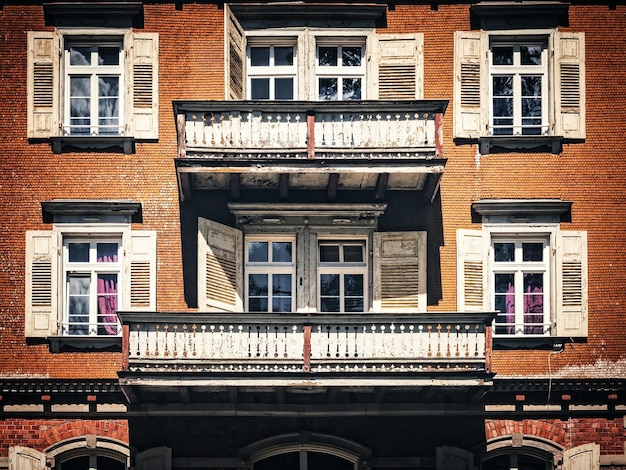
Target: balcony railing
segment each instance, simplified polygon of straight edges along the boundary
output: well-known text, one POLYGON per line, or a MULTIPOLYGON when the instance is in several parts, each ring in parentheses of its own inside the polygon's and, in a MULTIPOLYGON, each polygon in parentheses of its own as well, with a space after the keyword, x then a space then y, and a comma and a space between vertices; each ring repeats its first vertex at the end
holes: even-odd
POLYGON ((259 158, 268 157, 305 158, 351 158, 363 156, 370 158, 416 157, 427 158, 442 157, 442 118, 448 101, 438 100, 414 101, 334 101, 312 102, 288 101, 197 101, 173 102, 177 118, 178 156, 212 158, 228 157, 259 158))
POLYGON ((368 374, 434 374, 466 373, 473 376, 488 373, 491 348, 491 314, 418 314, 386 315, 369 314, 357 315, 337 314, 289 315, 233 314, 165 314, 121 312, 120 316, 123 324, 124 371, 138 373, 162 372, 205 374, 289 374, 326 375, 347 374, 364 376, 368 374))

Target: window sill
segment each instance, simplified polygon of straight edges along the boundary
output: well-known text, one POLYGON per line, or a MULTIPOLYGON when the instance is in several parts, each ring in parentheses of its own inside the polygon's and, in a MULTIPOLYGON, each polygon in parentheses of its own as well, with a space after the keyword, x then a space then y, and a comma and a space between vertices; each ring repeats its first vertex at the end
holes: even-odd
POLYGON ((135 139, 131 136, 60 136, 58 137, 50 137, 53 153, 58 154, 66 152, 90 150, 91 151, 98 151, 117 152, 127 154, 132 154, 135 150, 135 139))
POLYGON ((563 138, 560 136, 535 136, 531 135, 525 136, 497 135, 499 136, 484 136, 479 138, 480 155, 487 155, 491 153, 500 153, 512 151, 544 152, 548 151, 556 155, 560 154, 562 150, 562 144, 563 138))
POLYGON ((50 343, 50 351, 56 353, 70 351, 87 351, 85 350, 121 352, 122 340, 121 336, 52 336, 48 338, 50 343))

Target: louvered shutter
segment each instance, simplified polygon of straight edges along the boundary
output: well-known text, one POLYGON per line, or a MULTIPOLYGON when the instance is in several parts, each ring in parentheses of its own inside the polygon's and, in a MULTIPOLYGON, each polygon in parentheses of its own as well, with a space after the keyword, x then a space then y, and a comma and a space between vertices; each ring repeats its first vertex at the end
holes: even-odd
POLYGON ((600 470, 600 448, 599 444, 592 443, 588 443, 564 451, 563 456, 563 461, 562 470, 600 470))
POLYGON ((46 470, 46 458, 44 453, 30 448, 19 446, 15 446, 13 447, 9 447, 9 470, 46 470))
POLYGON ((135 470, 172 470, 172 452, 170 447, 156 447, 137 453, 135 460, 135 470))
POLYGON ((479 32, 457 31, 455 35, 454 52, 454 137, 475 139, 486 133, 487 114, 486 109, 487 104, 486 89, 484 82, 486 75, 486 55, 487 39, 485 33, 479 32))
POLYGON ((427 257, 426 232, 375 232, 374 237, 373 276, 373 308, 376 313, 410 313, 425 312, 427 303, 426 274, 427 257))
POLYGON ((225 4, 224 8, 225 14, 225 25, 226 61, 225 65, 226 87, 226 99, 235 100, 245 99, 245 72, 246 48, 245 33, 241 25, 229 7, 225 4))
POLYGON ((419 33, 412 34, 380 34, 376 36, 378 45, 377 51, 378 57, 378 99, 382 100, 415 99, 423 99, 423 34, 419 33))
POLYGON ((25 305, 25 337, 46 337, 57 334, 58 310, 58 235, 51 231, 27 231, 26 236, 26 263, 25 290, 26 294, 25 305))
POLYGON ((586 232, 566 231, 561 231, 557 233, 556 260, 556 314, 555 318, 556 328, 555 336, 564 337, 587 337, 588 322, 587 301, 587 247, 586 232))
POLYGON ((555 85, 556 135, 571 139, 584 139, 586 134, 585 115, 585 38, 584 33, 568 32, 556 32, 554 36, 554 67, 555 85))
POLYGON ((482 232, 478 230, 471 230, 459 229, 457 232, 457 310, 461 312, 472 312, 485 311, 489 310, 488 305, 489 299, 485 296, 486 276, 487 271, 485 265, 486 264, 484 243, 482 232))
POLYGON ((451 446, 441 446, 436 448, 436 470, 476 470, 475 458, 474 454, 464 449, 451 446))
POLYGON ((240 230, 203 218, 199 218, 198 223, 198 307, 200 311, 218 311, 241 312, 243 308, 242 293, 243 278, 242 259, 242 242, 243 236, 240 230))
POLYGON ((48 138, 59 134, 59 67, 59 57, 60 39, 58 35, 52 32, 35 32, 29 31, 28 36, 27 92, 28 138, 48 138))
POLYGON ((156 231, 131 231, 128 237, 128 244, 125 248, 126 255, 124 259, 124 292, 123 301, 124 309, 136 311, 155 311, 156 305, 156 231))
POLYGON ((158 133, 158 33, 138 33, 134 32, 129 34, 131 49, 128 55, 127 69, 129 73, 129 81, 128 90, 132 90, 127 97, 127 121, 130 135, 137 139, 158 139, 158 133))

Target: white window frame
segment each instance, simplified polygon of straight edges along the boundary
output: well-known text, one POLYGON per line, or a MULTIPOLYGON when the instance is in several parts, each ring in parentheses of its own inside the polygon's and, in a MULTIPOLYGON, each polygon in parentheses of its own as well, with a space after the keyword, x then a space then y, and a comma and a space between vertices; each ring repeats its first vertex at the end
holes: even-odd
POLYGON ((548 98, 550 91, 548 85, 548 40, 546 36, 533 37, 525 39, 513 39, 509 37, 491 34, 488 54, 489 62, 489 129, 491 135, 509 135, 513 136, 530 135, 547 135, 549 130, 549 119, 548 98), (541 121, 539 133, 525 133, 525 130, 534 129, 534 125, 523 125, 524 117, 522 113, 522 104, 523 100, 521 80, 523 76, 541 76, 541 121), (509 125, 496 125, 494 121, 496 119, 494 107, 494 77, 511 76, 513 83, 513 122, 509 125), (542 48, 541 59, 541 65, 522 65, 520 60, 521 54, 519 49, 523 46, 534 46, 542 48), (493 65, 493 47, 513 47, 513 65, 493 65), (511 133, 500 133, 497 129, 510 129, 511 133))
POLYGON ((87 40, 65 36, 63 52, 64 60, 64 107, 63 130, 65 135, 76 136, 87 135, 81 132, 75 132, 80 128, 88 128, 88 135, 95 136, 99 135, 108 136, 123 135, 125 126, 124 118, 125 114, 124 108, 125 96, 125 65, 124 42, 122 37, 107 38, 103 37, 91 40, 87 40), (99 105, 100 105, 99 82, 100 77, 105 78, 112 77, 118 79, 117 116, 118 124, 114 126, 100 124, 99 105), (73 125, 71 113, 72 108, 71 83, 72 78, 80 78, 90 78, 90 91, 88 99, 90 100, 89 125, 73 125), (118 47, 118 65, 97 65, 99 47, 118 47), (73 46, 90 49, 90 65, 71 65, 70 58, 70 50, 73 46))
POLYGON ((335 237, 324 234, 324 236, 318 238, 316 247, 317 257, 317 311, 323 314, 322 305, 321 278, 322 274, 338 274, 340 279, 339 294, 340 310, 336 313, 342 313, 346 312, 345 307, 346 303, 345 288, 344 280, 346 275, 353 274, 359 274, 363 276, 363 308, 359 313, 369 312, 369 291, 368 287, 371 276, 371 263, 367 237, 335 237), (347 245, 358 245, 362 247, 363 262, 346 262, 342 260, 343 252, 340 248, 347 245), (336 245, 340 247, 339 252, 340 262, 321 262, 321 245, 336 245))
POLYGON ((63 240, 63 252, 62 256, 63 268, 63 307, 61 331, 62 336, 75 336, 72 332, 70 313, 70 278, 77 277, 89 278, 90 282, 89 299, 89 319, 87 325, 88 329, 87 336, 121 336, 121 326, 118 318, 113 325, 116 333, 99 334, 100 329, 105 327, 105 323, 98 321, 98 294, 97 290, 98 276, 102 274, 117 275, 117 302, 118 310, 123 304, 123 288, 124 283, 123 272, 123 247, 121 233, 118 237, 109 236, 103 237, 77 237, 65 236, 63 240), (98 263, 96 258, 97 243, 116 243, 118 260, 114 262, 98 263), (69 262, 69 245, 73 243, 89 243, 89 262, 69 262))
POLYGON ((244 243, 245 247, 245 265, 244 269, 245 287, 245 312, 251 311, 249 307, 250 303, 249 280, 250 274, 262 274, 268 276, 268 313, 273 313, 273 292, 272 275, 277 274, 289 274, 291 277, 291 312, 295 311, 296 303, 296 237, 283 235, 246 235, 244 243), (277 242, 290 242, 292 245, 292 258, 291 262, 274 262, 272 258, 272 244, 277 242), (268 243, 268 262, 251 262, 249 259, 249 248, 251 242, 263 242, 268 243))
POLYGON ((489 256, 489 286, 491 309, 496 312, 496 284, 495 279, 497 274, 513 274, 515 289, 513 295, 516 308, 513 314, 513 323, 508 317, 511 313, 499 312, 494 322, 494 336, 511 337, 546 336, 550 334, 551 316, 550 306, 552 302, 550 283, 551 276, 550 265, 550 236, 529 235, 520 236, 503 234, 497 235, 491 234, 489 256), (531 326, 525 322, 523 308, 524 304, 523 277, 525 273, 543 274, 543 312, 542 329, 540 333, 527 331, 527 329, 535 326, 535 322, 531 326), (525 262, 520 260, 523 243, 543 243, 542 262, 525 262), (495 260, 495 252, 494 243, 515 243, 515 261, 509 262, 499 262, 495 260), (499 321, 504 317, 504 322, 499 321))
POLYGON ((249 38, 246 50, 247 72, 246 76, 247 84, 247 98, 252 100, 252 79, 268 79, 269 83, 269 100, 275 100, 275 80, 283 78, 292 78, 293 94, 291 100, 297 99, 298 93, 298 47, 296 38, 274 38, 270 41, 267 39, 256 39, 249 38), (269 47, 269 58, 269 66, 252 66, 251 59, 251 47, 269 47), (292 47, 293 53, 293 65, 279 66, 275 65, 275 47, 292 47))
POLYGON ((316 38, 315 63, 315 90, 317 99, 322 100, 319 83, 321 78, 337 78, 337 90, 338 94, 336 100, 341 101, 346 99, 343 96, 343 79, 356 78, 361 80, 361 96, 359 100, 367 99, 366 47, 366 38, 340 38, 316 37, 316 38), (342 52, 344 47, 359 47, 361 51, 361 58, 359 66, 344 66, 342 63, 342 52), (330 47, 337 48, 337 60, 338 62, 336 66, 323 66, 319 64, 320 56, 319 51, 320 47, 330 47))

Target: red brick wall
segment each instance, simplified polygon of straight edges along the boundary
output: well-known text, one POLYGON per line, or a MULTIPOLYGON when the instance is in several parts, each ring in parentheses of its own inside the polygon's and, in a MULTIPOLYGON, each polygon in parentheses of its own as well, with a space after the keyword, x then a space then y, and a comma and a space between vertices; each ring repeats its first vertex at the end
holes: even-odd
POLYGON ((40 419, 16 419, 11 418, 0 421, 0 457, 8 457, 8 448, 18 445, 42 451, 51 445, 67 439, 88 435, 94 435, 111 438, 128 444, 129 440, 128 425, 126 420, 68 420, 56 419, 52 420, 40 419))

